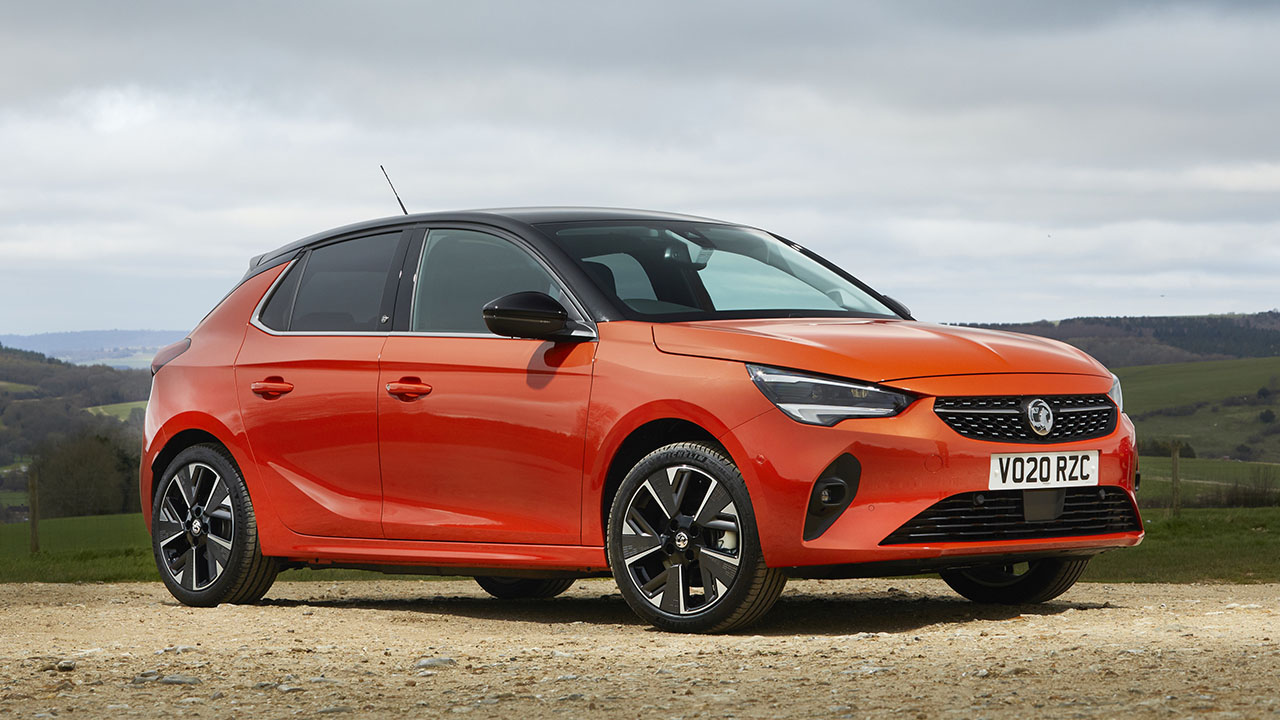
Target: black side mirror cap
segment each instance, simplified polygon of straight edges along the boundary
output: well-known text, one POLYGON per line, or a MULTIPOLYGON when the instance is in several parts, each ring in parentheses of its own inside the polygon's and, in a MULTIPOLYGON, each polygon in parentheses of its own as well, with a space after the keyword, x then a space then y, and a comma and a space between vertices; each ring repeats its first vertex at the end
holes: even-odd
POLYGON ((509 294, 490 301, 483 307, 483 319, 489 330, 495 334, 510 337, 556 341, 579 341, 593 339, 594 335, 588 332, 583 333, 584 326, 570 319, 564 307, 553 298, 542 292, 529 291, 509 294))

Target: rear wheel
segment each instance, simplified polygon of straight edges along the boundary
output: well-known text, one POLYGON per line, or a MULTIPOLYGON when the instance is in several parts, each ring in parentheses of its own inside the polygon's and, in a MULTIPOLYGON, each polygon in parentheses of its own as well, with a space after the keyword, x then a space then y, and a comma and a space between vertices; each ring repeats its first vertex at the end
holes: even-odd
POLYGON ((222 603, 253 603, 259 601, 273 583, 278 571, 276 560, 261 555, 252 503, 239 470, 225 448, 205 443, 180 452, 163 474, 153 501, 151 534, 155 559, 163 582, 172 594, 185 605, 212 606, 222 603))
POLYGON ((541 599, 554 597, 564 592, 574 584, 574 578, 546 579, 502 577, 494 576, 476 576, 474 580, 488 593, 498 599, 541 599))
POLYGON ((765 565, 750 499, 738 468, 720 449, 706 443, 693 442, 667 445, 644 457, 625 477, 613 502, 609 518, 607 546, 610 566, 623 596, 636 614, 661 629, 682 632, 721 632, 740 628, 758 620, 772 607, 785 586, 786 576, 765 565))
POLYGON ((939 574, 951 588, 964 597, 975 602, 999 604, 1031 604, 1045 602, 1061 595, 1073 586, 1087 567, 1090 558, 1042 559, 1021 563, 993 565, 944 571, 939 574))

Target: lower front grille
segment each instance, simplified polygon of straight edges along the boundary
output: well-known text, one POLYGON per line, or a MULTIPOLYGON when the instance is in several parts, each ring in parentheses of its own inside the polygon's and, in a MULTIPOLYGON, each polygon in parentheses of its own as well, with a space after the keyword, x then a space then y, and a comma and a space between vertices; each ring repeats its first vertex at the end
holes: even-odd
POLYGON ((950 542, 973 542, 1068 537, 1137 531, 1140 527, 1138 515, 1126 492, 1120 487, 1066 487, 1062 514, 1051 521, 1027 521, 1024 515, 1023 490, 969 492, 952 496, 933 505, 906 523, 882 541, 880 545, 950 542))

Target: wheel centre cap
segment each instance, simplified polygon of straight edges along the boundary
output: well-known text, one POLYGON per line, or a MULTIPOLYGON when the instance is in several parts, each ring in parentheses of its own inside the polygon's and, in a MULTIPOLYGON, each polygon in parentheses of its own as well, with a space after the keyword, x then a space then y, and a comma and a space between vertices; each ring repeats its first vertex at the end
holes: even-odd
POLYGON ((684 530, 677 532, 674 538, 674 544, 677 549, 683 550, 688 547, 690 540, 689 535, 684 530))
POLYGON ((190 530, 193 535, 198 535, 202 534, 203 530, 203 524, 199 518, 196 518, 191 521, 190 530))

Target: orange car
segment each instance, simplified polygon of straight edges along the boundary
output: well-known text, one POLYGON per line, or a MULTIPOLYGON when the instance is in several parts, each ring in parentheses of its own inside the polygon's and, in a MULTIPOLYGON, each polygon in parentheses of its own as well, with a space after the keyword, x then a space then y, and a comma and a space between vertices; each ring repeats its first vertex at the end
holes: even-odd
POLYGON ((791 577, 855 577, 937 571, 959 593, 978 602, 1028 603, 1048 600, 1068 590, 1097 552, 1141 542, 1134 430, 1123 410, 1119 383, 1102 365, 1071 346, 1040 338, 918 322, 899 304, 814 254, 769 232, 701 218, 630 210, 533 208, 410 215, 339 228, 256 257, 237 287, 185 339, 156 355, 140 487, 161 578, 179 601, 192 605, 258 601, 282 568, 309 566, 473 575, 484 589, 500 598, 556 596, 579 577, 612 574, 628 604, 645 620, 670 631, 724 631, 764 616, 791 577))

